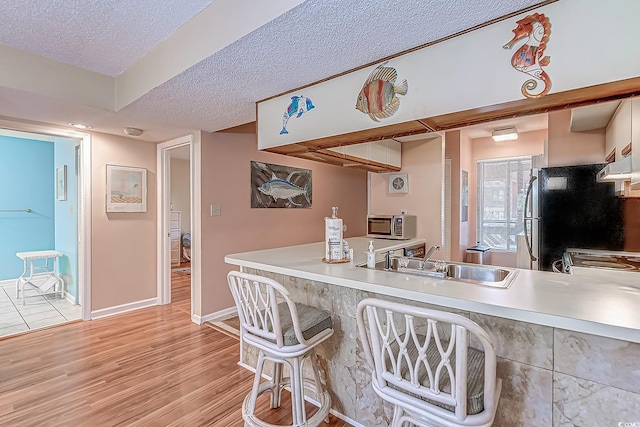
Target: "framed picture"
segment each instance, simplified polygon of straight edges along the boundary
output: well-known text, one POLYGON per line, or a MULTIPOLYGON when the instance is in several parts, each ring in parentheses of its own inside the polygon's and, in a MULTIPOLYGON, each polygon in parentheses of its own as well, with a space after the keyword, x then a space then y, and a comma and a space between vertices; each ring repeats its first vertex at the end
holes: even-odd
POLYGON ((147 190, 146 180, 147 170, 143 168, 110 165, 106 165, 106 212, 146 212, 146 202, 147 190))
POLYGON ((66 164, 56 168, 55 174, 56 190, 56 200, 61 201, 67 201, 67 168, 66 164))
POLYGON ((408 173, 393 173, 389 175, 389 193, 396 194, 405 194, 409 192, 408 183, 408 173))
POLYGON ((250 165, 251 171, 251 208, 311 208, 312 204, 312 171, 307 169, 303 169, 280 165, 251 161, 250 165))

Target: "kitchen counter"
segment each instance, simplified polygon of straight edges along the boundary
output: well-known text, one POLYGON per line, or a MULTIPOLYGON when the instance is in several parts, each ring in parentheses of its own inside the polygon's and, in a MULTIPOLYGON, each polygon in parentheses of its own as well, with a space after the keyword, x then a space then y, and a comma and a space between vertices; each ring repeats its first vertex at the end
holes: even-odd
MULTIPOLYGON (((583 277, 547 272, 519 270, 509 289, 495 288, 449 280, 357 267, 366 261, 367 238, 351 238, 347 241, 354 250, 354 262, 342 264, 326 264, 321 261, 324 245, 319 243, 229 255, 224 260, 249 272, 272 278, 284 285, 293 301, 330 311, 335 334, 317 348, 317 354, 326 376, 334 413, 355 426, 382 427, 390 425, 392 407, 378 398, 372 390, 369 371, 365 368, 356 320, 356 306, 363 298, 374 297, 457 313, 471 319, 492 335, 498 357, 497 372, 503 387, 494 427, 571 425, 579 410, 581 425, 617 425, 622 420, 637 420, 640 415, 640 384, 637 366, 640 355, 640 273, 597 270, 583 277)), ((379 261, 384 258, 382 253, 419 242, 376 240, 374 244, 379 261)), ((246 366, 255 365, 257 349, 245 345, 241 363, 246 366)))
MULTIPOLYGON (((354 250, 354 261, 343 264, 327 264, 322 262, 323 242, 282 248, 227 255, 224 261, 230 264, 396 297, 511 319, 640 343, 640 273, 593 269, 592 274, 579 276, 528 270, 518 270, 517 277, 508 289, 495 288, 441 279, 367 269, 356 266, 366 263, 366 252, 369 240, 373 240, 378 259, 383 259, 383 252, 425 241, 418 239, 399 241, 358 237, 346 239, 354 250)), ((439 258, 437 251, 433 258, 439 258)))

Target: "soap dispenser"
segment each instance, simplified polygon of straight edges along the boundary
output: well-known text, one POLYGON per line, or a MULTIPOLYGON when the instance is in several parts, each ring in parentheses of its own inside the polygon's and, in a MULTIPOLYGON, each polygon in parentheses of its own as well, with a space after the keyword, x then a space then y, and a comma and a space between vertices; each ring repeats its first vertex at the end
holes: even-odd
POLYGON ((332 207, 332 214, 331 218, 325 217, 325 259, 330 262, 342 261, 343 257, 343 249, 342 245, 343 239, 343 220, 337 217, 338 207, 332 207))
POLYGON ((374 241, 370 239, 369 243, 367 255, 367 267, 370 268, 375 268, 376 262, 374 248, 374 241))

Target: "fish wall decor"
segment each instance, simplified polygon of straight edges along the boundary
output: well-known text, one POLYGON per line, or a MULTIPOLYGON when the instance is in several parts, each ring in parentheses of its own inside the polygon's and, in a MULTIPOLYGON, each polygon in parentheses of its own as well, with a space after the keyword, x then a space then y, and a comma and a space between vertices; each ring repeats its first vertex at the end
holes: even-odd
POLYGON ((286 127, 289 119, 295 115, 295 118, 300 118, 304 113, 309 111, 315 107, 310 99, 306 97, 302 96, 291 96, 291 101, 285 110, 283 114, 282 123, 282 129, 280 132, 281 135, 289 133, 286 127))
POLYGON ((302 169, 251 161, 251 208, 310 208, 312 204, 312 171, 307 169, 302 169))
POLYGON ((548 43, 551 31, 551 25, 549 19, 543 14, 535 13, 515 22, 518 25, 513 30, 514 36, 508 43, 503 46, 504 49, 511 49, 516 42, 522 39, 527 38, 525 42, 512 56, 511 63, 513 68, 532 77, 526 80, 521 87, 522 94, 527 98, 539 98, 549 93, 551 86, 551 81, 549 77, 542 67, 549 65, 550 61, 550 56, 544 56, 544 52, 548 43), (538 81, 544 84, 543 90, 537 93, 532 92, 538 87, 538 81))
POLYGON ((388 60, 374 69, 367 79, 358 95, 355 107, 358 110, 368 115, 374 121, 379 122, 379 120, 393 116, 398 111, 400 101, 397 95, 406 95, 408 91, 408 83, 406 79, 396 85, 397 76, 397 72, 395 68, 386 66, 388 60))

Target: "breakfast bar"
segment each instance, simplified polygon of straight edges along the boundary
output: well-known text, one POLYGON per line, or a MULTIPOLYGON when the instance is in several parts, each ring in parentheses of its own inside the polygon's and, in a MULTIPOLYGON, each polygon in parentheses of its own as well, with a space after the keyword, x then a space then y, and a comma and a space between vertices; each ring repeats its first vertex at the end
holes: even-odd
MULTIPOLYGON (((331 392, 334 411, 356 425, 371 426, 389 426, 392 409, 377 397, 369 384, 357 332, 355 316, 357 303, 368 296, 455 312, 468 317, 493 334, 498 356, 498 376, 504 382, 495 426, 616 425, 640 420, 640 373, 637 367, 640 356, 640 282, 637 273, 594 270, 593 274, 577 276, 519 269, 509 288, 497 288, 445 279, 363 268, 368 238, 349 238, 348 243, 355 253, 353 262, 342 264, 322 263, 323 243, 227 255, 225 261, 246 271, 275 279, 286 287, 292 299, 331 312, 336 334, 317 350, 331 392)), ((384 253, 415 242, 375 239, 377 259, 383 259, 384 253)), ((256 352, 246 347, 242 362, 250 366, 255 363, 256 352)))

